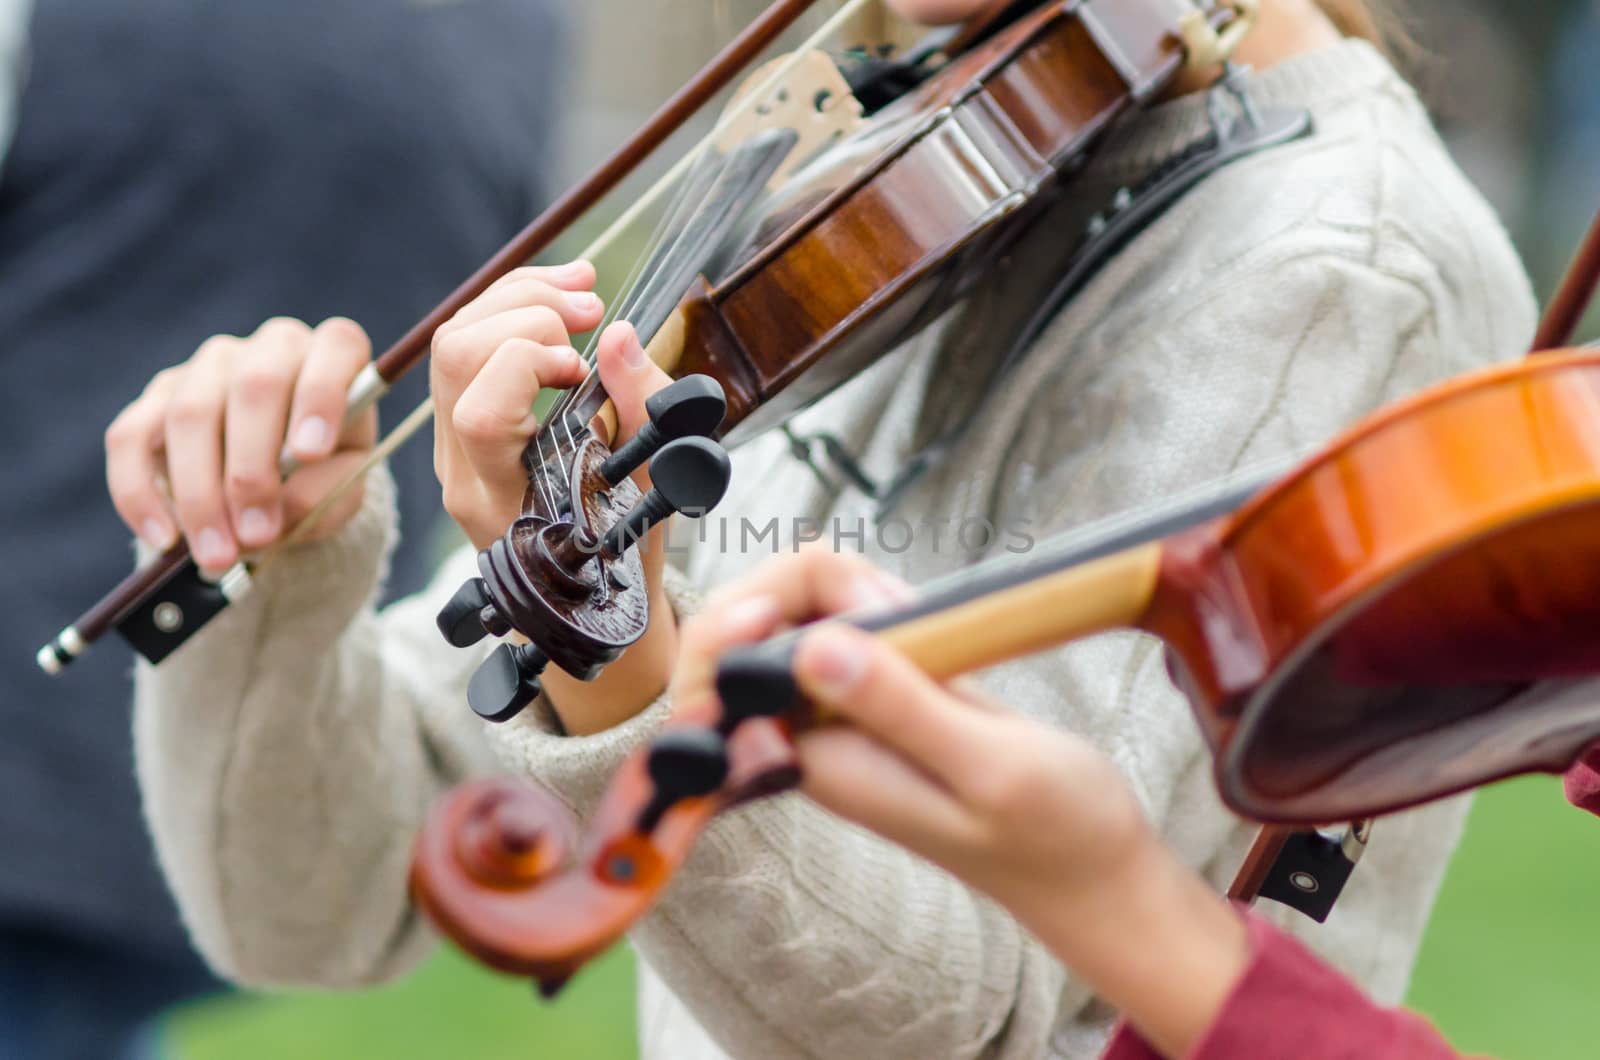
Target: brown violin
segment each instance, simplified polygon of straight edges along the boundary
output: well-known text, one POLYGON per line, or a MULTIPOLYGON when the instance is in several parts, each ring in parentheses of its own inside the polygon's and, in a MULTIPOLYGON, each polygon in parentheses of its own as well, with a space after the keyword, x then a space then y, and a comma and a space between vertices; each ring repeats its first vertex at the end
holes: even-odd
MULTIPOLYGON (((730 474, 726 460, 695 436, 712 436, 729 445, 773 426, 835 388, 961 298, 1051 200, 1091 145, 1119 114, 1160 92, 1187 62, 1183 27, 1144 5, 1043 4, 955 58, 916 88, 839 134, 822 153, 770 188, 770 177, 793 156, 800 133, 784 122, 741 141, 726 157, 707 156, 685 180, 703 204, 643 273, 651 280, 619 312, 640 331, 655 362, 684 380, 651 402, 651 427, 613 455, 607 399, 596 377, 563 397, 529 449, 526 509, 503 540, 481 554, 480 576, 465 585, 441 616, 441 627, 458 647, 515 630, 532 643, 500 645, 468 688, 471 709, 494 722, 512 718, 539 694, 539 674, 551 663, 575 677, 591 678, 642 635, 649 621, 644 573, 631 543, 672 513, 702 514, 720 500, 730 474), (640 499, 627 476, 649 459, 654 489, 640 499)), ((794 92, 831 103, 848 86, 825 83, 794 92)))
MULTIPOLYGON (((1300 825, 1357 820, 1339 836, 1275 826, 1263 830, 1228 894, 1241 902, 1272 896, 1323 920, 1365 845, 1371 818, 1518 773, 1563 769, 1600 736, 1600 698, 1536 683, 1600 670, 1600 351, 1567 349, 1451 381, 1373 415, 1287 474, 1250 477, 1067 536, 1026 559, 986 564, 924 587, 908 609, 844 619, 883 636, 934 676, 945 679, 1111 629, 1140 629, 1165 640, 1173 679, 1190 697, 1226 802, 1248 817, 1300 825)), ((714 815, 741 802, 791 789, 800 775, 792 735, 826 721, 798 696, 789 665, 795 634, 724 658, 716 705, 680 710, 658 740, 625 762, 582 836, 564 805, 530 781, 468 783, 441 801, 416 841, 411 877, 416 900, 447 935, 490 967, 536 979, 548 995, 647 913, 714 815)), ((1540 324, 1535 350, 1569 342, 1600 283, 1600 217, 1596 218, 1540 324)))
MULTIPOLYGON (((500 645, 468 690, 472 708, 491 721, 512 718, 539 694, 539 674, 550 663, 579 678, 592 678, 644 633, 649 621, 647 588, 634 542, 673 512, 701 512, 718 501, 729 477, 726 459, 708 437, 729 445, 773 425, 842 383, 960 298, 1048 204, 1117 116, 1158 96, 1186 65, 1211 68, 1222 61, 1250 23, 1254 0, 1225 0, 1204 16, 1158 0, 1104 4, 1057 0, 1017 4, 980 28, 921 49, 901 63, 898 80, 910 85, 869 111, 831 61, 800 58, 781 87, 747 89, 760 98, 747 119, 729 126, 688 166, 667 221, 668 236, 639 270, 644 281, 615 306, 671 375, 692 378, 652 401, 650 427, 613 452, 614 415, 597 375, 560 398, 524 454, 529 480, 522 517, 480 559, 480 572, 440 615, 440 630, 458 647, 515 631, 529 642, 500 645), (642 497, 629 476, 649 461, 654 488, 642 497)), ((779 2, 657 116, 637 140, 551 210, 373 366, 350 407, 364 409, 398 374, 420 359, 436 327, 499 276, 540 249, 806 8, 808 3, 779 2)), ((128 581, 39 652, 40 665, 54 673, 113 628, 153 662, 175 650, 249 582, 243 570, 215 585, 201 579, 181 544, 128 581)))

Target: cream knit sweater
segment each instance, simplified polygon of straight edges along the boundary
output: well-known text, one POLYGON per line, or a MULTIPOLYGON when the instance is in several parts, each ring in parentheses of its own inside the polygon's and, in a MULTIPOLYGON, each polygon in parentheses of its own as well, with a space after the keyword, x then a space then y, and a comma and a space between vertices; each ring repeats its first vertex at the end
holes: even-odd
MULTIPOLYGON (((771 436, 736 452, 734 489, 722 509, 735 545, 741 516, 780 520, 785 548, 811 519, 873 559, 915 582, 980 558, 956 539, 963 519, 1041 538, 1257 461, 1311 447, 1363 413, 1431 381, 1520 353, 1535 322, 1529 286, 1499 223, 1447 157, 1412 92, 1367 44, 1352 42, 1290 61, 1254 79, 1255 99, 1310 107, 1317 134, 1214 175, 1118 256, 1050 328, 949 461, 911 490, 894 514, 917 531, 875 534, 871 501, 829 492, 771 436)), ((454 555, 430 591, 376 613, 370 605, 394 522, 387 478, 375 475, 363 512, 336 539, 302 549, 265 575, 256 591, 161 668, 139 667, 136 723, 140 771, 151 829, 195 940, 220 971, 244 983, 356 986, 404 973, 436 943, 406 898, 407 851, 426 808, 452 782, 495 769, 539 778, 581 813, 593 805, 618 763, 663 722, 667 703, 594 738, 561 738, 530 712, 506 727, 484 727, 464 707, 464 685, 483 652, 448 649, 432 626, 436 609, 472 569, 470 554, 454 555)), ((873 1058, 1094 1056, 1109 1015, 1002 911, 916 859, 790 795, 728 815, 715 824, 659 907, 632 935, 641 958, 641 1029, 646 1057, 873 1058)), ((1059 650, 985 675, 989 690, 1018 710, 1087 735, 1123 766, 1165 839, 1220 887, 1231 876, 1253 832, 1218 805, 1201 741, 1153 640, 1126 633, 1059 650)), ((888 478, 922 442, 969 413, 1005 337, 1055 273, 1062 239, 1079 221, 1069 203, 1050 217, 977 294, 918 339, 800 418, 800 431, 836 431, 871 473, 888 478)), ((1325 927, 1267 910, 1387 1002, 1398 1000, 1466 808, 1458 800, 1383 823, 1340 908, 1325 927)), ((1203 101, 1186 97, 1123 127, 1086 179, 1105 186, 1133 178, 1205 131, 1203 101)), ((706 543, 689 546, 673 590, 676 607, 771 555, 771 540, 724 551, 715 520, 706 543)))

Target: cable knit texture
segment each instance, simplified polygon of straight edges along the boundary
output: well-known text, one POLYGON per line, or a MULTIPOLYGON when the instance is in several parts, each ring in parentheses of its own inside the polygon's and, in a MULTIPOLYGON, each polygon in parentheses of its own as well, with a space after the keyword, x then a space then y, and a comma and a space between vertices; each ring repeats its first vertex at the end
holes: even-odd
MULTIPOLYGON (((671 596, 680 613, 696 607, 688 587, 721 583, 772 554, 774 538, 752 538, 776 517, 781 548, 817 534, 916 582, 1256 462, 1310 449, 1365 412, 1435 380, 1520 353, 1535 321, 1528 284, 1497 220, 1451 163, 1411 91, 1367 44, 1351 42, 1288 62, 1253 80, 1257 102, 1306 105, 1316 116, 1315 136, 1237 164, 1203 183, 1119 255, 1057 320, 991 400, 976 403, 1000 350, 1048 284, 1083 217, 1078 199, 1060 205, 964 305, 798 420, 798 430, 835 432, 871 474, 887 479, 925 441, 976 414, 968 439, 882 522, 860 493, 836 493, 789 457, 782 438, 760 438, 736 452, 734 489, 699 541, 680 529, 671 596)), ((430 618, 471 566, 458 554, 427 593, 375 614, 368 606, 391 518, 380 476, 359 518, 335 540, 303 549, 266 574, 254 594, 161 668, 138 672, 138 737, 148 814, 165 864, 199 944, 222 971, 252 984, 356 985, 398 973, 427 948, 404 891, 406 852, 424 809, 449 781, 498 768, 537 778, 587 813, 618 763, 661 725, 670 708, 660 701, 626 724, 593 737, 562 738, 531 712, 504 728, 478 727, 463 706, 465 680, 482 656, 441 644, 430 618)), ((1111 1017, 1003 912, 934 869, 790 795, 728 815, 715 824, 657 910, 633 934, 641 959, 641 1025, 645 1057, 873 1058, 1094 1056, 1111 1017)), ((1007 704, 1090 737, 1127 771, 1151 818, 1184 859, 1224 886, 1252 833, 1218 804, 1206 750, 1151 638, 1111 635, 992 671, 983 680, 1007 704)), ((1325 927, 1267 912, 1387 1004, 1398 1000, 1466 807, 1458 800, 1382 823, 1340 909, 1325 927)), ((1083 183, 1108 189, 1186 145, 1206 129, 1202 99, 1171 102, 1119 129, 1083 183)))

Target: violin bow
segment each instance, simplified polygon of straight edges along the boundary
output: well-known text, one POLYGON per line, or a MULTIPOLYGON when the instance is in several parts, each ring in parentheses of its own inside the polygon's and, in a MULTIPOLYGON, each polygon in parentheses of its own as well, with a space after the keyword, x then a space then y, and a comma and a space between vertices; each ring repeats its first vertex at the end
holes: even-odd
MULTIPOLYGON (((347 394, 347 418, 357 417, 372 407, 399 379, 425 358, 435 331, 500 278, 539 255, 610 192, 816 4, 816 0, 777 0, 667 101, 633 135, 578 184, 568 190, 361 373, 347 394)), ((46 674, 57 675, 105 635, 141 611, 150 610, 151 625, 164 636, 159 647, 140 646, 141 653, 156 663, 249 588, 251 567, 241 562, 215 584, 202 578, 184 540, 136 570, 37 652, 36 662, 46 674), (189 607, 166 606, 154 600, 162 593, 184 596, 189 607)), ((302 537, 332 501, 354 486, 368 470, 428 421, 432 404, 425 401, 353 476, 287 534, 280 546, 263 555, 268 559, 302 537)), ((706 139, 608 230, 601 243, 644 210, 661 188, 671 183, 711 137, 706 139)), ((849 0, 811 39, 818 40, 867 1, 849 0)), ((741 104, 751 106, 786 77, 786 65, 741 104)), ((279 464, 285 477, 297 468, 287 456, 279 464)))
POLYGON ((1600 213, 1597 213, 1545 311, 1535 336, 1531 352, 1561 348, 1570 344, 1589 307, 1600 284, 1600 213))

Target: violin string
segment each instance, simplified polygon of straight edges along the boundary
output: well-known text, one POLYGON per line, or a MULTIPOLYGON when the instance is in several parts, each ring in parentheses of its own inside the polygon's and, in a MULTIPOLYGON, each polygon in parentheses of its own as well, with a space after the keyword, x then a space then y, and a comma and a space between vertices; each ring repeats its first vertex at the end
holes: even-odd
MULTIPOLYGON (((678 186, 680 195, 688 183, 680 181, 706 151, 733 125, 781 86, 787 77, 825 40, 834 35, 858 12, 878 0, 844 0, 839 9, 783 59, 769 77, 754 88, 745 92, 727 108, 710 131, 687 152, 645 195, 631 205, 602 236, 600 241, 609 244, 620 230, 631 226, 644 212, 653 207, 666 187, 678 186)), ((636 272, 650 259, 648 254, 639 257, 635 267, 636 272)), ((591 343, 591 355, 595 344, 591 343)))
MULTIPOLYGON (((627 276, 619 287, 617 296, 610 302, 599 325, 594 329, 581 356, 589 369, 584 381, 594 375, 600 337, 609 326, 622 316, 633 303, 648 263, 657 252, 690 194, 689 170, 684 169, 685 177, 672 183, 670 173, 651 190, 651 199, 658 199, 664 188, 676 183, 676 192, 646 241, 644 252, 636 256, 627 276)), ((547 413, 546 422, 555 421, 554 430, 540 430, 536 437, 533 476, 550 511, 558 511, 560 491, 553 479, 552 465, 558 463, 563 453, 559 435, 564 432, 569 451, 576 452, 577 442, 568 415, 576 388, 568 388, 558 397, 547 413)), ((602 253, 613 232, 619 233, 631 225, 618 220, 579 257, 586 259, 602 253)), ((633 219, 643 216, 643 210, 633 210, 633 219)))
MULTIPOLYGON (((663 213, 642 254, 638 255, 627 280, 588 342, 582 356, 590 368, 585 384, 597 376, 598 344, 606 328, 619 319, 626 319, 643 287, 645 270, 651 265, 667 234, 681 227, 687 217, 702 208, 716 183, 715 179, 732 161, 731 157, 723 159, 717 168, 709 172, 703 195, 695 196, 694 168, 728 128, 780 87, 808 53, 834 34, 872 0, 844 0, 839 9, 780 63, 769 77, 730 105, 706 135, 653 186, 647 196, 634 203, 602 236, 602 241, 633 224, 670 185, 678 188, 672 202, 663 213)), ((541 431, 535 448, 541 469, 552 463, 545 455, 544 437, 564 432, 569 446, 575 451, 577 443, 568 414, 583 384, 563 391, 546 416, 559 421, 554 431, 541 431)), ((556 445, 554 456, 560 457, 559 439, 551 439, 556 445)))
MULTIPOLYGON (((593 331, 582 357, 589 368, 584 383, 595 377, 599 338, 614 321, 629 317, 638 302, 653 261, 657 260, 663 247, 682 222, 682 218, 704 207, 705 195, 697 189, 704 182, 703 175, 691 168, 678 183, 677 191, 646 241, 643 252, 635 256, 630 272, 609 304, 601 322, 593 331)), ((538 432, 535 443, 533 476, 550 511, 558 511, 561 506, 560 496, 572 492, 561 488, 555 480, 556 468, 565 464, 564 457, 577 453, 579 431, 575 431, 570 413, 581 385, 562 392, 546 413, 546 428, 538 432)))
MULTIPOLYGON (((608 226, 578 257, 591 260, 612 243, 681 178, 703 150, 755 105, 757 101, 766 98, 803 61, 806 54, 839 30, 848 20, 874 0, 845 0, 838 10, 789 54, 767 79, 732 104, 708 134, 608 226)), ((360 470, 340 482, 314 510, 323 513, 360 483, 371 468, 391 454, 429 423, 435 410, 431 396, 424 400, 374 448, 373 453, 378 458, 364 462, 360 470)), ((300 540, 315 520, 301 519, 281 541, 300 540)), ((274 545, 261 555, 278 553, 279 546, 274 545)))
MULTIPOLYGON (((611 324, 628 316, 637 302, 649 264, 655 258, 668 237, 680 224, 684 215, 703 207, 704 196, 696 195, 693 171, 685 171, 671 202, 658 220, 641 254, 637 255, 628 275, 610 304, 601 322, 593 331, 581 357, 590 368, 585 381, 595 375, 600 338, 611 324)), ((553 404, 547 415, 547 422, 554 421, 554 430, 540 432, 537 453, 542 469, 556 461, 546 457, 544 440, 548 435, 564 434, 570 453, 577 450, 577 438, 568 415, 578 390, 575 386, 564 391, 553 404)), ((553 440, 555 451, 551 456, 558 459, 562 454, 558 438, 553 440)))
MULTIPOLYGON (((559 435, 564 433, 570 451, 576 452, 577 442, 567 415, 574 390, 569 388, 558 397, 547 414, 546 424, 554 420, 554 429, 538 431, 535 442, 535 465, 532 469, 532 479, 551 512, 558 510, 560 490, 554 479, 553 467, 563 454, 559 435)), ((688 186, 681 181, 672 203, 660 219, 646 242, 645 252, 637 256, 615 299, 609 304, 601 322, 594 330, 581 357, 590 368, 585 380, 593 375, 599 337, 621 314, 632 298, 649 259, 654 254, 664 238, 673 214, 679 209, 688 192, 688 186)), ((586 259, 604 251, 606 239, 604 235, 579 256, 586 259)))

